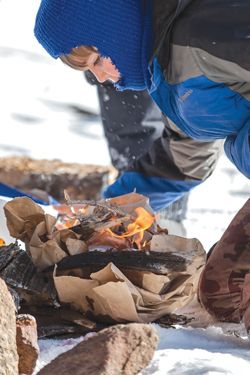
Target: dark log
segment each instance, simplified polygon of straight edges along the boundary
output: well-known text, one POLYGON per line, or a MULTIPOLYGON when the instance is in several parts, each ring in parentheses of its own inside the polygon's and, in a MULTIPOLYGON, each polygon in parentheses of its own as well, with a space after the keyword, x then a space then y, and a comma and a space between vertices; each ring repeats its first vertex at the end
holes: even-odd
POLYGON ((38 338, 62 338, 80 336, 86 335, 87 333, 100 331, 102 329, 107 327, 107 324, 98 323, 90 320, 81 313, 73 310, 68 307, 60 307, 60 309, 56 309, 52 307, 44 306, 29 306, 25 305, 27 306, 22 307, 20 313, 25 314, 29 314, 35 317, 36 319, 38 331, 38 338))
POLYGON ((20 251, 20 249, 18 245, 16 244, 11 244, 9 245, 0 247, 0 273, 10 264, 15 257, 20 251))
POLYGON ((0 276, 10 288, 15 290, 22 299, 26 300, 36 300, 40 303, 47 303, 58 306, 56 291, 52 280, 48 280, 44 274, 38 272, 27 252, 19 248, 18 244, 11 244, 9 245, 0 247, 0 276))
MULTIPOLYGON (((108 250, 104 252, 95 250, 90 252, 79 254, 62 259, 58 264, 57 271, 67 271, 72 269, 87 268, 95 266, 97 269, 101 269, 111 262, 119 268, 133 269, 152 272, 156 274, 167 274, 170 272, 184 272, 189 261, 183 257, 171 253, 149 252, 130 250, 119 251, 115 250, 108 250)), ((52 267, 46 271, 52 270, 52 267)))

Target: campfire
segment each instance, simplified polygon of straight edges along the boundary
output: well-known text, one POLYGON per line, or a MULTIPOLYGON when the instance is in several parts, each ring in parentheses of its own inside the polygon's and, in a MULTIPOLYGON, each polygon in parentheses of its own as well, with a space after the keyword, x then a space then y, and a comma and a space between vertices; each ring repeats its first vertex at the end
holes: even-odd
POLYGON ((103 202, 88 201, 76 202, 72 202, 66 192, 64 197, 68 203, 66 206, 60 206, 59 211, 58 220, 55 226, 58 230, 80 226, 84 230, 92 228, 94 230, 87 242, 89 249, 98 247, 103 249, 111 247, 118 249, 132 249, 145 250, 149 249, 149 243, 154 233, 153 226, 155 223, 155 217, 147 204, 145 198, 138 202, 131 213, 127 212, 127 206, 123 209, 119 207, 114 199, 103 202), (141 203, 143 206, 136 206, 141 203))
MULTIPOLYGON (((137 248, 140 249, 146 248, 147 242, 145 239, 143 242, 144 236, 144 232, 151 227, 154 222, 154 216, 152 215, 143 208, 139 207, 135 209, 136 218, 131 217, 132 223, 128 223, 127 225, 123 223, 115 226, 111 229, 107 229, 108 234, 112 237, 121 238, 129 238, 132 245, 136 245, 137 248)), ((104 229, 102 236, 106 234, 104 229)))
POLYGON ((161 228, 157 225, 156 218, 149 205, 146 197, 133 193, 108 200, 94 201, 74 201, 65 193, 66 204, 54 207, 53 215, 44 212, 41 207, 28 198, 16 198, 6 204, 4 208, 10 235, 26 244, 24 251, 14 244, 0 247, 0 275, 17 294, 22 304, 37 311, 38 306, 56 308, 58 321, 58 311, 63 311, 63 316, 74 317, 74 323, 86 327, 86 320, 93 330, 93 322, 150 322, 172 313, 190 302, 194 297, 200 272, 205 261, 205 253, 198 239, 190 239, 169 235, 167 229, 161 228))

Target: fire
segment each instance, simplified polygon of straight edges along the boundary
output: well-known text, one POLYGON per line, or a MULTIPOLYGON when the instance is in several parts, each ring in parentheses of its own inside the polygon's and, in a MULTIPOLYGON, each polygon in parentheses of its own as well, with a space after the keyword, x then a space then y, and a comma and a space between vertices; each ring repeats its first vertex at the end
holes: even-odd
POLYGON ((115 234, 117 233, 112 232, 114 236, 122 238, 131 236, 139 232, 143 232, 147 229, 153 224, 154 220, 154 216, 153 216, 147 211, 143 208, 139 207, 135 209, 137 216, 137 217, 133 223, 128 224, 126 232, 120 235, 115 234))
POLYGON ((52 207, 58 212, 57 219, 56 227, 59 231, 63 229, 68 228, 68 229, 80 223, 76 217, 79 214, 85 214, 86 209, 80 205, 72 205, 70 206, 66 205, 58 205, 52 207))
POLYGON ((141 242, 142 240, 144 235, 144 231, 148 229, 153 223, 155 219, 154 216, 143 208, 139 207, 135 209, 135 212, 137 216, 134 221, 134 222, 128 224, 127 229, 123 234, 117 234, 113 232, 113 231, 109 229, 110 234, 115 237, 119 238, 123 238, 130 237, 134 236, 134 241, 140 249, 142 246, 141 242))
POLYGON ((5 245, 6 244, 4 239, 0 237, 0 247, 5 245))
POLYGON ((55 226, 57 230, 68 229, 79 224, 79 215, 93 217, 92 222, 93 228, 95 232, 87 242, 91 245, 109 246, 117 248, 123 248, 134 247, 136 243, 136 248, 140 249, 144 248, 148 241, 148 236, 144 235, 145 230, 151 227, 155 220, 155 216, 142 207, 138 207, 134 209, 133 214, 124 213, 124 218, 116 215, 115 208, 114 213, 107 217, 107 213, 103 212, 104 207, 100 206, 99 211, 95 212, 88 211, 88 206, 84 207, 78 203, 73 205, 62 205, 55 207, 57 209, 58 213, 57 221, 55 226), (103 228, 101 225, 98 230, 98 224, 102 223, 102 221, 98 221, 98 213, 103 221, 103 228), (93 225, 95 217, 96 218, 97 228, 93 225))

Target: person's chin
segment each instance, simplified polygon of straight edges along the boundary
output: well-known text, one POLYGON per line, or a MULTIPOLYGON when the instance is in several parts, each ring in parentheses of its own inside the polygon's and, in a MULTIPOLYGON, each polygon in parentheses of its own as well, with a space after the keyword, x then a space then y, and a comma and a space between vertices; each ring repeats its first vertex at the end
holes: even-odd
POLYGON ((119 77, 115 76, 110 76, 106 79, 109 81, 113 83, 117 83, 119 81, 119 77))

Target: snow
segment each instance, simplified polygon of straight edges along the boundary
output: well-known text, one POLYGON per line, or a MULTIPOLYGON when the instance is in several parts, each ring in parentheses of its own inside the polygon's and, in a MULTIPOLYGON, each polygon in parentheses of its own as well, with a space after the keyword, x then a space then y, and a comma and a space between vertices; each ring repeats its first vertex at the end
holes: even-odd
MULTIPOLYGON (((57 158, 65 161, 108 165, 110 161, 101 125, 95 88, 86 83, 82 74, 65 66, 59 61, 52 60, 37 43, 33 35, 33 25, 36 11, 39 5, 39 0, 1 0, 0 5, 0 68, 1 122, 0 156, 19 155, 50 159, 57 158), (78 109, 88 110, 97 116, 90 116, 80 113, 78 109)), ((151 363, 142 373, 143 375, 188 374, 247 374, 250 369, 249 351, 250 345, 242 325, 220 325, 204 329, 195 329, 179 327, 172 329, 157 328, 160 338, 159 346, 151 363), (236 331, 237 338, 233 333, 229 334, 227 330, 236 331)), ((233 217, 250 195, 250 182, 236 170, 234 166, 222 155, 215 173, 208 180, 192 192, 189 200, 187 217, 184 223, 188 237, 197 237, 207 250, 218 240, 233 217)), ((64 340, 40 340, 39 344, 41 351, 37 371, 61 352, 68 350, 84 338, 64 340)))
POLYGON ((231 337, 226 338, 220 336, 220 331, 215 328, 209 330, 187 330, 180 328, 167 330, 160 329, 160 333, 162 340, 152 362, 141 374, 146 375, 153 374, 157 375, 168 374, 188 374, 192 375, 209 374, 246 374, 250 365, 248 360, 249 344, 244 346, 244 342, 238 343, 238 346, 243 345, 243 348, 238 349, 235 343, 231 342, 231 337))
POLYGON ((47 364, 50 362, 59 355, 71 349, 78 344, 83 341, 94 335, 96 333, 90 333, 82 337, 65 339, 63 340, 49 339, 51 340, 40 340, 39 343, 40 354, 38 363, 37 364, 36 368, 33 375, 34 375, 47 364))
POLYGON ((175 375, 183 374, 187 375, 214 374, 246 374, 250 367, 249 358, 249 342, 247 338, 237 338, 233 336, 224 334, 221 327, 214 326, 207 329, 197 329, 178 327, 175 329, 165 329, 157 327, 160 339, 159 346, 151 363, 140 375, 147 375, 151 374, 158 375, 168 374, 175 375))

